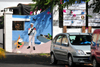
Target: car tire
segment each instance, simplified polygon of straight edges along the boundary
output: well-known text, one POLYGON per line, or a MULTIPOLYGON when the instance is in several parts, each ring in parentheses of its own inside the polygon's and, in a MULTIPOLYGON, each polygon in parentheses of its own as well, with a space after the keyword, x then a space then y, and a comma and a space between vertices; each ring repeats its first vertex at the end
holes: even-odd
POLYGON ((74 63, 71 55, 68 57, 68 61, 69 67, 74 67, 72 66, 76 67, 74 65, 76 64, 74 63))
POLYGON ((92 61, 93 67, 99 67, 99 65, 96 59, 94 57, 92 61))
POLYGON ((57 61, 54 55, 55 54, 51 54, 51 64, 57 64, 57 61))

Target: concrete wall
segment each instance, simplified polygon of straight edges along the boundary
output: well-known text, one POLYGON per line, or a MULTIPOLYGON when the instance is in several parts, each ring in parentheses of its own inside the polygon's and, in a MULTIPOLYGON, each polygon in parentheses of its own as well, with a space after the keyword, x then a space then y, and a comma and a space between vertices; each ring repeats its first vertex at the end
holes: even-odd
POLYGON ((9 52, 12 52, 12 13, 14 12, 9 12, 9 8, 4 14, 4 29, 5 39, 4 37, 5 41, 5 50, 9 52))
POLYGON ((62 33, 63 29, 58 27, 59 26, 53 26, 53 39, 57 34, 62 33))
MULTIPOLYGON (((63 29, 58 27, 59 26, 53 26, 53 39, 57 34, 62 33, 63 29)), ((77 32, 82 33, 81 30, 82 32, 82 28, 67 28, 67 33, 73 32, 77 32)), ((94 30, 99 29, 97 28, 92 28, 92 34, 94 30)), ((87 32, 84 33, 88 33, 88 29, 84 30, 87 32)))

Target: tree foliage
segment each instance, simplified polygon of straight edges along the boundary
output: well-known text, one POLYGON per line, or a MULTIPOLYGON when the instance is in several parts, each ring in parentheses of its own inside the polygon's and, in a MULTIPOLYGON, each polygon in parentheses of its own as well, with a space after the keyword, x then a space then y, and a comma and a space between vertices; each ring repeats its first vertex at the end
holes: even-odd
MULTIPOLYGON (((36 11, 42 9, 42 11, 43 11, 49 8, 50 6, 51 8, 51 12, 53 9, 53 8, 56 4, 60 5, 59 8, 61 8, 67 6, 67 8, 71 5, 75 3, 75 1, 77 1, 77 3, 81 3, 81 1, 87 2, 91 1, 89 0, 65 0, 67 2, 64 2, 64 0, 38 0, 33 0, 35 3, 36 1, 36 3, 32 9, 32 11, 36 11)), ((92 6, 93 10, 93 13, 98 13, 100 10, 100 0, 93 0, 93 3, 88 7, 91 8, 92 6)))
POLYGON ((51 7, 51 11, 52 11, 54 6, 58 4, 59 6, 60 4, 59 8, 63 8, 63 7, 67 6, 68 9, 68 6, 74 4, 75 2, 76 1, 78 2, 76 3, 81 3, 81 1, 85 1, 88 2, 88 0, 67 0, 66 1, 65 3, 64 0, 34 0, 32 1, 36 2, 35 6, 32 10, 32 11, 36 11, 42 9, 42 11, 43 11, 49 8, 50 7, 51 7))
POLYGON ((6 58, 5 54, 5 50, 1 48, 0 49, 0 59, 5 58, 6 58))
POLYGON ((93 13, 99 13, 100 9, 100 0, 93 0, 93 4, 92 2, 89 7, 90 9, 92 6, 93 10, 93 13))

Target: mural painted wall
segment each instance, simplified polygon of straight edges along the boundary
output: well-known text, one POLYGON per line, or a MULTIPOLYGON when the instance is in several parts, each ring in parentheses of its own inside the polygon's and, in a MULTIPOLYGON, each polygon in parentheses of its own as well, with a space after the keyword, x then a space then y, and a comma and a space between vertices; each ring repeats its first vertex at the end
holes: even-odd
POLYGON ((52 20, 50 12, 49 14, 50 9, 47 10, 47 11, 40 13, 42 14, 34 15, 26 15, 28 16, 24 15, 14 15, 11 17, 15 18, 24 19, 28 19, 31 21, 13 21, 12 24, 13 31, 12 32, 12 38, 13 52, 22 53, 48 53, 50 52, 50 48, 52 35, 52 20), (30 35, 27 34, 31 33, 30 34, 30 35))

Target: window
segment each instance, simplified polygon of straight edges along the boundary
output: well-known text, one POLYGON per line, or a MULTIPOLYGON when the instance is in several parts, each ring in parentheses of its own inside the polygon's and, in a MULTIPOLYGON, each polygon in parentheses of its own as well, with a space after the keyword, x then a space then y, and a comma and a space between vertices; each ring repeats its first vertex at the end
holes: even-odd
POLYGON ((68 44, 68 39, 65 35, 62 40, 62 44, 63 46, 68 44))
POLYGON ((96 45, 97 35, 98 34, 93 34, 93 39, 92 46, 95 46, 96 45))
POLYGON ((96 42, 97 36, 97 34, 94 34, 93 37, 93 42, 96 42))
POLYGON ((97 47, 100 47, 100 33, 99 36, 97 40, 97 47))
POLYGON ((72 45, 90 45, 91 43, 92 38, 91 40, 92 37, 89 35, 70 35, 69 38, 72 45))
POLYGON ((11 26, 13 26, 13 30, 24 30, 24 22, 22 21, 13 21, 13 25, 11 26))
POLYGON ((58 36, 57 41, 56 39, 56 44, 61 45, 62 36, 60 36, 62 35, 58 36))
POLYGON ((54 44, 57 38, 56 36, 52 41, 53 41, 54 44))

